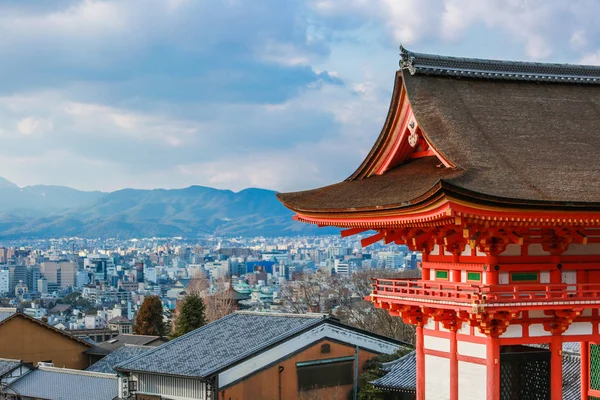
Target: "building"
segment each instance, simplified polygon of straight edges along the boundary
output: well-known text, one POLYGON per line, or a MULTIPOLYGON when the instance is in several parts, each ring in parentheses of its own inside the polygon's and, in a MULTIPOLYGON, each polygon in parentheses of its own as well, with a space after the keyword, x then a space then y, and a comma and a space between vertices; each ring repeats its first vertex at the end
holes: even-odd
POLYGON ((362 164, 346 181, 319 189, 277 195, 295 213, 298 220, 319 225, 343 227, 342 237, 374 230, 378 232, 362 240, 363 247, 380 242, 401 244, 422 253, 422 280, 377 280, 370 301, 416 327, 417 399, 495 399, 532 397, 557 400, 562 396, 562 343, 575 342, 581 346, 582 398, 600 397, 600 381, 589 376, 600 364, 599 308, 600 250, 600 164, 598 160, 600 113, 600 67, 463 59, 415 53, 402 49, 401 69, 397 72, 390 110, 382 132, 362 164), (547 344, 547 348, 530 357, 524 345, 547 344))
POLYGON ((39 320, 18 312, 14 309, 0 309, 0 357, 21 360, 36 366, 38 362, 47 362, 62 367, 78 369, 85 369, 89 364, 88 358, 83 352, 92 347, 90 343, 59 330, 39 320))
POLYGON ((303 394, 325 399, 332 393, 339 393, 341 398, 346 398, 352 390, 356 372, 360 373, 365 362, 378 354, 395 352, 401 344, 394 340, 382 337, 341 324, 337 320, 318 314, 285 314, 236 312, 202 327, 190 333, 116 366, 115 370, 124 375, 135 389, 129 395, 135 394, 167 398, 252 400, 259 399, 279 399, 294 400, 303 394))
POLYGON ((43 365, 39 365, 11 382, 6 391, 8 399, 31 400, 40 400, 44 399, 51 400, 57 399, 66 400, 112 400, 118 397, 118 380, 116 374, 111 374, 76 370, 43 365))
POLYGON ((38 291, 38 284, 37 286, 38 281, 41 277, 41 271, 40 267, 36 265, 32 265, 27 267, 27 283, 28 291, 32 293, 37 293, 38 291))
POLYGON ((53 289, 64 289, 68 287, 75 287, 78 267, 77 263, 62 261, 49 261, 41 263, 40 272, 43 277, 47 279, 49 287, 53 289))
POLYGON ((0 269, 0 295, 4 296, 10 292, 10 271, 7 269, 0 269))
POLYGON ((120 334, 133 334, 133 322, 125 317, 121 316, 117 316, 112 318, 108 321, 108 325, 109 329, 117 331, 120 334))
POLYGON ((26 286, 27 278, 27 270, 26 266, 22 265, 17 265, 9 268, 10 280, 10 293, 14 296, 16 286, 21 282, 24 282, 26 286))

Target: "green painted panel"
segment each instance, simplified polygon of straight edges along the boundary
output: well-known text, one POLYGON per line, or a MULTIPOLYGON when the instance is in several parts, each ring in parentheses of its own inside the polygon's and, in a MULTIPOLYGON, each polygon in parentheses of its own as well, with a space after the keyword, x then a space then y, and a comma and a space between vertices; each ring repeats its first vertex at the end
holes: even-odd
POLYGON ((468 272, 467 275, 467 281, 481 281, 481 273, 477 272, 468 272))
POLYGON ((514 272, 512 273, 511 274, 511 280, 514 282, 532 282, 532 281, 536 282, 540 279, 538 273, 528 272, 514 272))
POLYGON ((435 275, 436 279, 443 279, 447 280, 449 275, 449 272, 446 270, 436 270, 435 275))
POLYGON ((590 388, 596 390, 600 390, 600 345, 592 344, 590 346, 590 355, 589 353, 590 361, 590 388))

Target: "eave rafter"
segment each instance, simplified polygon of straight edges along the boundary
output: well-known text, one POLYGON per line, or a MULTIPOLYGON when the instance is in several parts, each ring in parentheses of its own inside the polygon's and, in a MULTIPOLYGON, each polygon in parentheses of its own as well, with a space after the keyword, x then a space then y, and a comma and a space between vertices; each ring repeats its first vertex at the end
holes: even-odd
POLYGON ((466 216, 464 203, 457 205, 450 201, 442 201, 428 207, 427 211, 415 212, 411 214, 392 214, 369 217, 363 215, 352 218, 335 216, 330 217, 298 215, 297 219, 306 222, 319 224, 319 226, 335 226, 349 228, 342 231, 342 238, 365 233, 372 229, 376 232, 362 239, 362 246, 368 246, 383 240, 385 244, 393 243, 406 245, 414 251, 429 251, 436 245, 453 254, 461 253, 467 244, 472 248, 488 254, 501 254, 509 244, 519 245, 539 243, 547 251, 553 254, 562 254, 571 243, 579 244, 600 243, 600 213, 587 212, 583 213, 564 212, 558 213, 517 211, 509 213, 505 210, 492 217, 490 209, 477 209, 475 204, 466 216))

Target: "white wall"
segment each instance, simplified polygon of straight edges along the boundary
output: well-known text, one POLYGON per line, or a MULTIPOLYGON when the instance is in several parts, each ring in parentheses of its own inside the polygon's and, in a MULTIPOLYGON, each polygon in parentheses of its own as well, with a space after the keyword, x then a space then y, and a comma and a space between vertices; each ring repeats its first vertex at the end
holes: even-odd
POLYGON ((459 361, 458 366, 458 398, 461 400, 481 400, 486 398, 486 366, 484 365, 459 361))
POLYGON ((425 400, 448 400, 450 397, 450 360, 448 359, 426 354, 425 357, 425 400))

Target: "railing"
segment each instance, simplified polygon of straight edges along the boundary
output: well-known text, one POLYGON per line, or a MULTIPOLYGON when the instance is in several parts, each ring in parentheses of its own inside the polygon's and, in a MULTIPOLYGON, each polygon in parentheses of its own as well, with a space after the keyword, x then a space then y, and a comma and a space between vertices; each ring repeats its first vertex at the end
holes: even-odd
POLYGON ((373 278, 373 287, 372 296, 376 298, 386 298, 401 297, 412 302, 429 302, 434 301, 460 303, 467 305, 480 304, 492 305, 497 304, 508 304, 517 302, 540 303, 588 301, 597 301, 600 305, 600 283, 588 284, 511 284, 479 285, 459 283, 426 281, 421 280, 389 279, 373 278))

